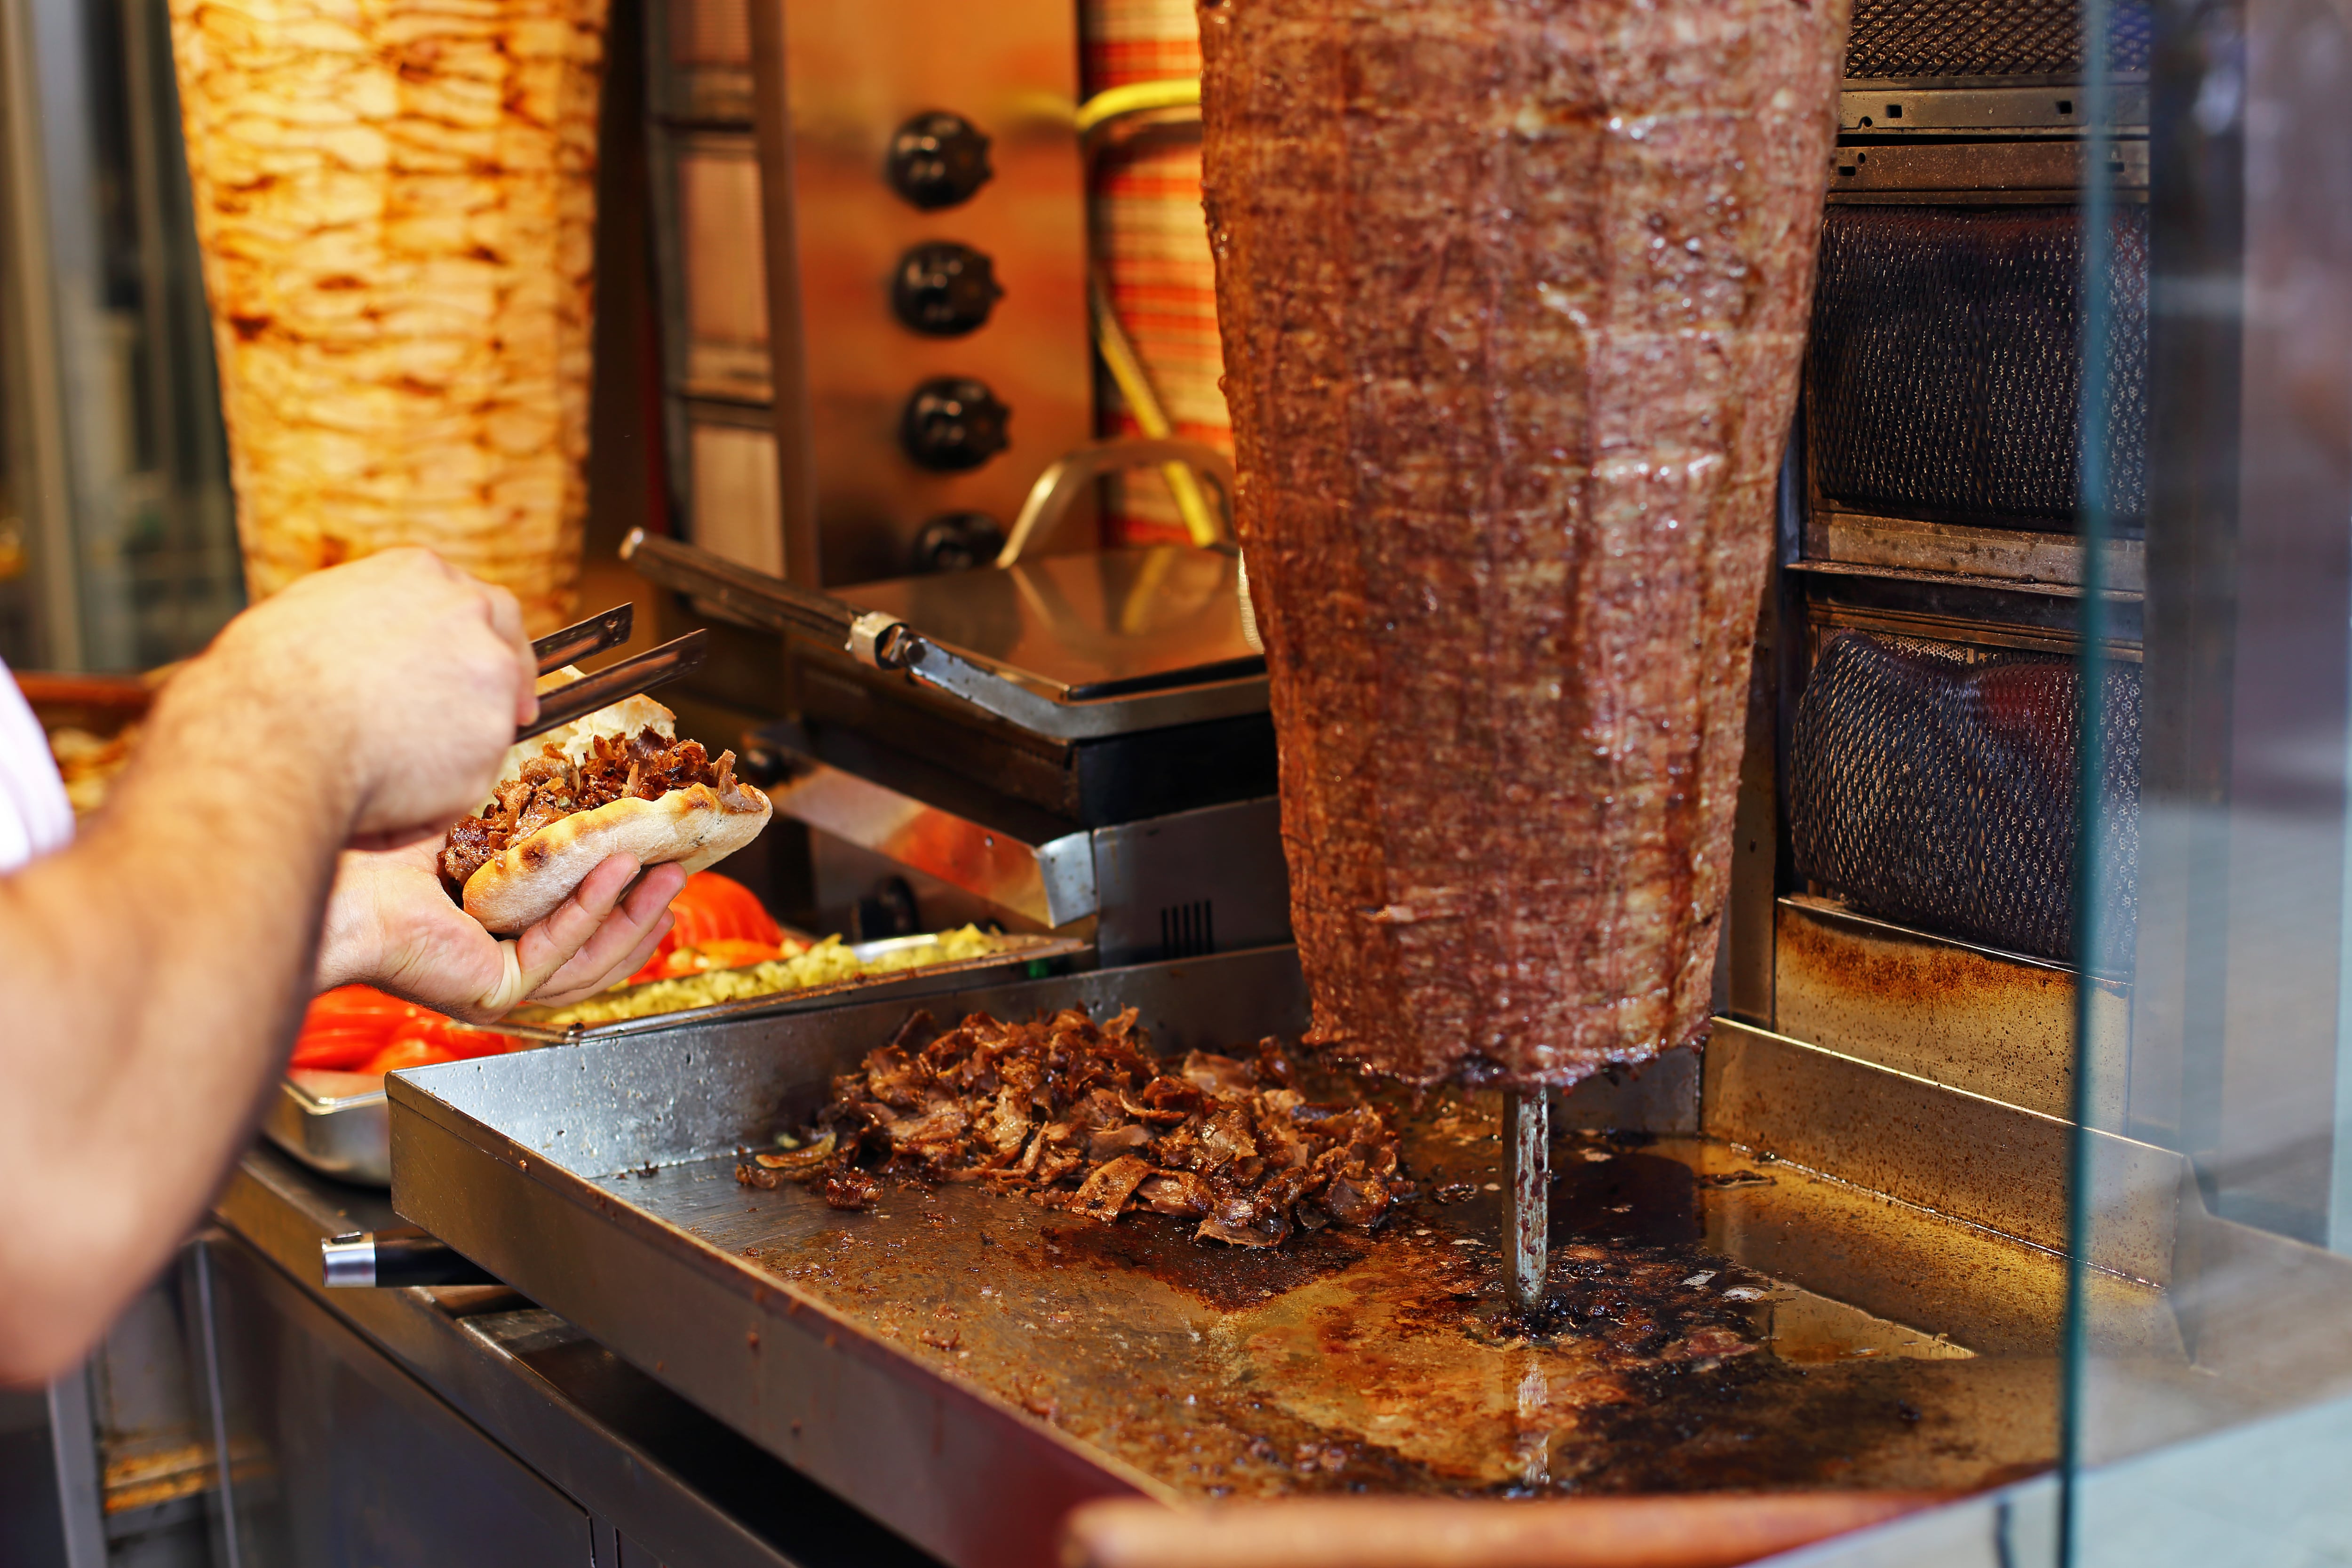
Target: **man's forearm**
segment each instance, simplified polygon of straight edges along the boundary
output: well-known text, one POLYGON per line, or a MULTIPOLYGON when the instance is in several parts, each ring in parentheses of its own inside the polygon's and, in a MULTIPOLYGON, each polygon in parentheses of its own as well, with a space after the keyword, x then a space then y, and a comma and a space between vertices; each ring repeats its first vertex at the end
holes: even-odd
POLYGON ((11 1014, 0 1042, 0 1278, 11 1279, 16 1300, 0 1301, 0 1379, 41 1375, 76 1350, 163 1260, 207 1198, 244 1135, 309 992, 312 946, 335 856, 352 815, 347 786, 300 736, 279 733, 236 691, 168 693, 110 805, 76 847, 0 881, 0 984, 11 1014))

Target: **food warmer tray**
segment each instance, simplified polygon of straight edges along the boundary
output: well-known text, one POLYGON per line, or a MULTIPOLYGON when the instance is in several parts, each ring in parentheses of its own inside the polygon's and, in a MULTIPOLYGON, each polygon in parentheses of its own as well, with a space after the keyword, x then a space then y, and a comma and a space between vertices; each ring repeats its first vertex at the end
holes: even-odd
MULTIPOLYGON (((800 1185, 757 1192, 733 1179, 739 1152, 806 1122, 834 1076, 892 1037, 914 1008, 897 1000, 413 1069, 390 1082, 396 1210, 921 1547, 962 1568, 1052 1561, 1061 1516, 1094 1495, 1185 1498, 1347 1489, 1509 1495, 1839 1486, 1968 1490, 2045 1466, 2054 1455, 2064 1262, 2056 1253, 1719 1139, 1700 1138, 1702 1062, 1694 1051, 1582 1086, 1558 1105, 1551 1311, 1565 1314, 1532 1335, 1503 1315, 1496 1268, 1498 1096, 1448 1091, 1396 1102, 1409 1169, 1423 1187, 1378 1238, 1328 1231, 1270 1252, 1192 1244, 1183 1223, 1133 1214, 1108 1226, 973 1184, 887 1189, 874 1212, 839 1214, 800 1185)), ((1136 1006, 1157 1050, 1229 1049, 1303 1026, 1307 1002, 1294 950, 1280 947, 933 996, 935 1017, 1136 1006)), ((1781 1084, 1791 1137, 1856 1100, 1835 1058, 1722 1024, 1703 1064, 1707 1094, 1741 1117, 1781 1084)), ((1866 1125, 1932 1128, 1927 1149, 1975 1140, 1912 1110, 1864 1109, 1866 1125)))
MULTIPOLYGON (((1027 934, 1005 934, 1000 950, 969 959, 646 1016, 561 1029, 510 1023, 482 1026, 491 1031, 555 1046, 615 1039, 712 1021, 800 1012, 885 997, 909 997, 960 988, 1016 970, 1034 977, 1068 965, 1092 952, 1086 942, 1027 934)), ((386 1098, 382 1079, 363 1074, 296 1069, 288 1072, 266 1110, 261 1129, 272 1142, 313 1170, 348 1181, 380 1186, 390 1183, 386 1098)), ((864 961, 935 942, 938 936, 927 933, 852 944, 849 951, 864 961)))

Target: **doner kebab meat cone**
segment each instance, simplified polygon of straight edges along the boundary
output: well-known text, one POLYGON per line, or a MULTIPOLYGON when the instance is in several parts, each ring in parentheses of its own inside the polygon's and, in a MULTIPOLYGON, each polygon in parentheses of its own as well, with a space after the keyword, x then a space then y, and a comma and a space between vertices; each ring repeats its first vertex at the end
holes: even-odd
POLYGON ((1202 5, 1205 194, 1240 479, 1237 516, 1270 673, 1295 925, 1313 1000, 1313 1039, 1362 1066, 1407 1079, 1555 1086, 1691 1041, 1704 1031, 1727 881, 1753 635, 1773 536, 1775 478, 1789 432, 1835 121, 1845 0, 1212 0, 1202 5))
POLYGON ((597 125, 605 0, 171 0, 174 53, 249 588, 263 596, 307 572, 399 543, 426 544, 465 570, 512 589, 535 630, 561 623, 573 608, 585 500, 597 125))

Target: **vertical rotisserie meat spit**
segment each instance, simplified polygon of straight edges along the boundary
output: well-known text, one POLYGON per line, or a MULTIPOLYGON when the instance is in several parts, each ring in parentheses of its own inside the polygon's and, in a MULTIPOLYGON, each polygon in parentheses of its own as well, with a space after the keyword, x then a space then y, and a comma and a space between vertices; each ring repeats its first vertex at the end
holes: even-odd
POLYGON ((1843 0, 1213 0, 1203 5, 1204 184, 1241 478, 1239 523, 1272 678, 1295 925, 1314 1001, 1313 1040, 1369 1068, 1417 1083, 1453 1079, 1535 1090, 1691 1041, 1704 1027, 1724 902, 1751 645, 1803 337, 1847 16, 1843 0))

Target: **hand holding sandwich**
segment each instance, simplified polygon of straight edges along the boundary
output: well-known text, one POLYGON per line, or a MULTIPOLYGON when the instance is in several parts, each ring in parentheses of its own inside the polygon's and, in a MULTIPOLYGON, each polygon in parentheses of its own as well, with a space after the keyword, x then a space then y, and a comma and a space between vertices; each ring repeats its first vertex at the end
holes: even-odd
POLYGON ((512 595, 464 576, 425 552, 404 549, 304 578, 236 618, 163 689, 109 803, 73 846, 0 878, 0 986, 11 1014, 0 1039, 0 1383, 41 1380, 73 1362, 186 1232, 244 1140, 326 961, 331 979, 369 979, 480 1018, 528 990, 562 995, 625 972, 659 936, 670 871, 656 870, 624 896, 644 857, 592 859, 508 947, 466 919, 441 887, 404 876, 410 856, 430 868, 442 828, 489 798, 518 724, 535 715, 534 663, 512 595), (389 844, 414 846, 383 857, 341 852, 389 844))
POLYGON ((439 839, 425 839, 390 852, 346 852, 341 858, 320 949, 316 986, 320 991, 353 982, 368 984, 467 1022, 492 1022, 526 1001, 551 1006, 568 1005, 625 979, 643 965, 675 921, 667 906, 686 883, 687 871, 676 863, 655 866, 639 879, 639 863, 627 854, 608 857, 548 915, 513 939, 495 938, 451 900, 438 876, 439 839))

